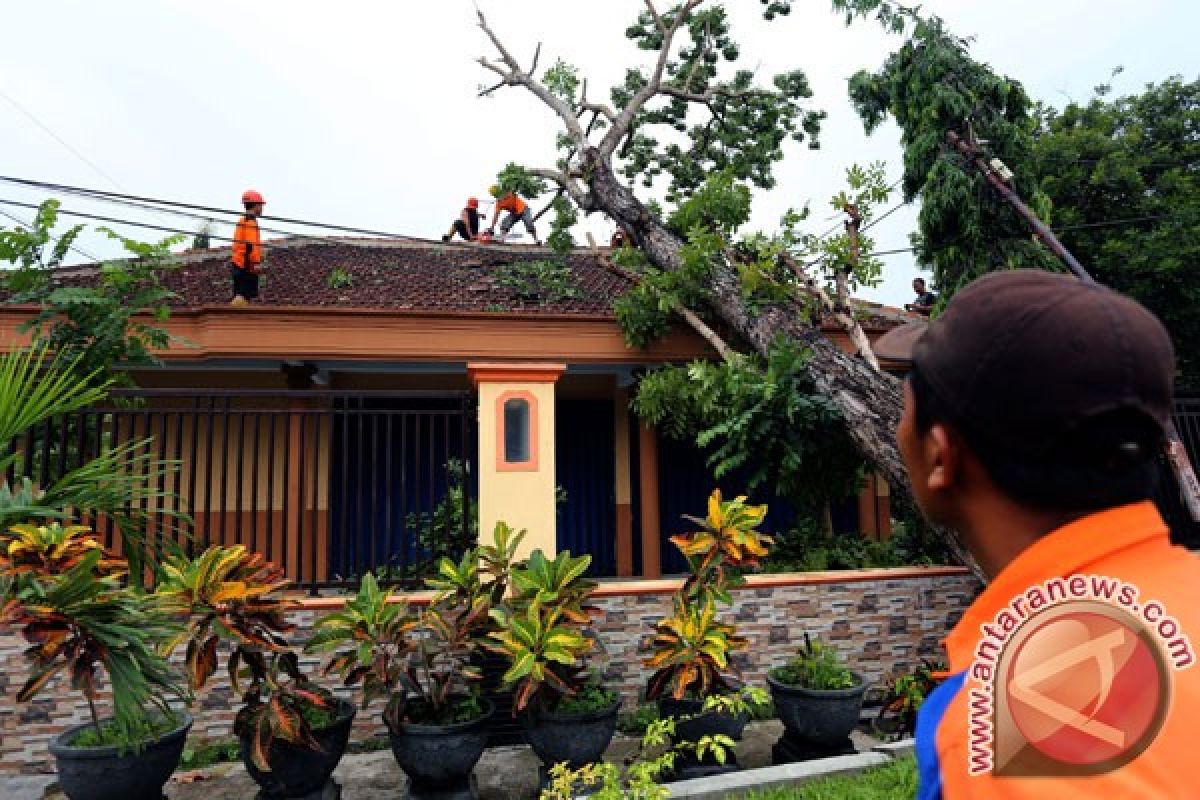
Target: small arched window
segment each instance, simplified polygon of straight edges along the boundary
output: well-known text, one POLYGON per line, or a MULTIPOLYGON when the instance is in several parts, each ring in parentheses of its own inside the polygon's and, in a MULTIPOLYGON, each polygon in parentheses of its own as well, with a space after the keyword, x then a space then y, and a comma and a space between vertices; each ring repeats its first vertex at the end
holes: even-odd
POLYGON ((538 471, 538 405, 536 397, 529 391, 519 390, 505 392, 497 399, 496 412, 497 440, 497 469, 501 471, 538 471))
POLYGON ((530 438, 531 420, 530 405, 527 399, 520 397, 514 397, 506 400, 503 407, 504 445, 504 461, 509 464, 523 464, 531 461, 531 443, 530 438))

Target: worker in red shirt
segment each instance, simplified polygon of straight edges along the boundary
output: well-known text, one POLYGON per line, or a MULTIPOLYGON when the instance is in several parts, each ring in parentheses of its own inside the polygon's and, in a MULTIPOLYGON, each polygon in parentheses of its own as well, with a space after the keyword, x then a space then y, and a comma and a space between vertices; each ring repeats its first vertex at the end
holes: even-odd
POLYGON ((537 245, 541 244, 536 231, 532 214, 528 204, 513 192, 501 192, 500 187, 494 185, 488 190, 492 197, 497 198, 493 214, 491 228, 489 233, 494 232, 496 222, 502 210, 507 213, 500 227, 501 236, 506 235, 516 222, 520 219, 524 224, 525 228, 537 245))
POLYGON ((231 252, 231 272, 233 288, 232 305, 242 305, 258 297, 260 276, 263 262, 263 253, 258 222, 258 218, 262 215, 265 203, 263 196, 256 190, 251 189, 244 192, 242 197, 245 213, 240 219, 236 227, 231 252))
POLYGON ((1200 798, 1194 767, 1195 720, 1200 718, 1200 674, 1193 642, 1200 641, 1200 558, 1170 542, 1168 530, 1153 502, 1164 430, 1173 406, 1174 351, 1167 332, 1156 318, 1136 302, 1101 286, 1045 271, 1017 270, 988 274, 956 293, 936 322, 907 325, 878 340, 877 353, 910 365, 897 437, 915 501, 929 521, 957 530, 989 582, 947 637, 948 674, 919 710, 916 738, 919 800, 1200 798))

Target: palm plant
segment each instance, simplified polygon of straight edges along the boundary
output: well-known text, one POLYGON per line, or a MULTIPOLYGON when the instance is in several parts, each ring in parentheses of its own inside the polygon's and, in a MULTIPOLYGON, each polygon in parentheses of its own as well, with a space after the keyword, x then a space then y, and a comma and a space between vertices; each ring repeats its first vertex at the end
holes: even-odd
POLYGON ((112 732, 119 743, 136 748, 144 742, 152 708, 168 719, 174 718, 166 697, 185 698, 185 692, 155 646, 176 634, 177 626, 170 612, 152 596, 120 584, 121 565, 107 555, 94 539, 85 543, 79 530, 70 537, 73 555, 64 560, 63 537, 49 532, 37 538, 25 532, 10 539, 0 555, 0 573, 6 577, 6 598, 0 613, 0 626, 17 626, 31 646, 24 653, 32 665, 31 675, 16 695, 19 702, 28 702, 40 692, 54 676, 65 670, 73 688, 85 695, 96 736, 105 739, 95 704, 100 670, 106 672, 111 686, 113 710, 112 732), (33 556, 37 542, 42 545, 41 556, 33 556), (39 565, 53 565, 51 572, 39 565))
MULTIPOLYGON (((43 486, 33 480, 34 463, 32 454, 19 452, 15 442, 57 419, 65 421, 67 416, 103 401, 112 383, 95 383, 95 374, 84 371, 81 359, 49 353, 46 344, 36 343, 30 348, 0 355, 0 446, 6 454, 0 457, 0 531, 19 523, 102 516, 110 519, 119 533, 132 574, 140 575, 143 565, 145 523, 150 513, 146 509, 167 494, 154 488, 159 478, 175 468, 173 464, 155 458, 147 440, 137 440, 104 448, 75 468, 56 474, 43 486)), ((186 520, 185 516, 161 507, 154 510, 168 519, 186 520)))

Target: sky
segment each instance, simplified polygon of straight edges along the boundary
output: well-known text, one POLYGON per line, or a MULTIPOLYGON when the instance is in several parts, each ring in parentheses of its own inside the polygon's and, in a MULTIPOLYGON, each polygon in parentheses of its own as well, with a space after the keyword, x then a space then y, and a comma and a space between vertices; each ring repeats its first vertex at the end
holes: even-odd
MULTIPOLYGON (((475 59, 495 54, 477 26, 472 0, 370 2, 122 0, 49 0, 5 4, 6 39, 0 58, 0 174, 234 209, 244 188, 257 188, 268 199, 267 213, 432 239, 440 237, 469 195, 484 196, 492 178, 509 160, 531 166, 552 166, 557 118, 524 90, 509 88, 479 99, 478 90, 495 82, 475 59)), ((922 8, 943 17, 953 32, 974 38, 973 55, 1023 82, 1032 97, 1058 106, 1087 99, 1118 64, 1125 70, 1113 83, 1119 93, 1177 74, 1191 81, 1200 76, 1199 3, 1187 0, 927 0, 922 8)), ((828 200, 844 186, 845 168, 878 160, 898 180, 901 158, 898 130, 890 122, 868 138, 847 97, 846 80, 860 69, 876 70, 902 40, 869 20, 847 28, 825 0, 797 0, 790 18, 764 23, 757 0, 727 0, 744 63, 764 75, 804 68, 815 91, 811 106, 827 111, 818 151, 793 143, 776 169, 777 188, 756 194, 750 229, 773 230, 785 209, 811 204, 808 230, 821 234, 838 220, 828 200)), ((643 5, 639 0, 477 0, 492 26, 517 58, 528 64, 541 41, 541 68, 561 58, 579 67, 594 97, 621 78, 626 67, 650 63, 622 34, 643 5)), ((911 300, 910 282, 918 269, 909 253, 884 257, 884 282, 859 293, 864 298, 898 305, 911 300)), ((64 208, 192 230, 200 222, 64 196, 64 208)), ((877 249, 906 248, 918 211, 907 206, 872 229, 877 249)), ((77 243, 90 254, 110 258, 120 249, 91 229, 77 243)), ((0 182, 0 200, 38 203, 49 195, 0 182)), ((606 242, 613 226, 596 215, 580 224, 606 242)), ((0 210, 29 220, 32 211, 0 203, 0 210)), ((137 238, 157 238, 158 232, 114 226, 137 238)), ((75 253, 67 263, 90 260, 75 253)))

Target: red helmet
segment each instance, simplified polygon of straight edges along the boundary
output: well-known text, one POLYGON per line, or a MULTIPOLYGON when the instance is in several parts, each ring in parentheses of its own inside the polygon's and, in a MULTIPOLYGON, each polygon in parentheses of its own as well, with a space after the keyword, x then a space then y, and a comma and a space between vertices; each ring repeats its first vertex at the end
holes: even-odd
POLYGON ((248 189, 243 193, 242 198, 243 204, 264 204, 265 201, 262 195, 257 191, 253 189, 248 189))
POLYGON ((470 197, 467 201, 467 208, 475 209, 479 207, 479 202, 478 198, 474 197, 470 197))

